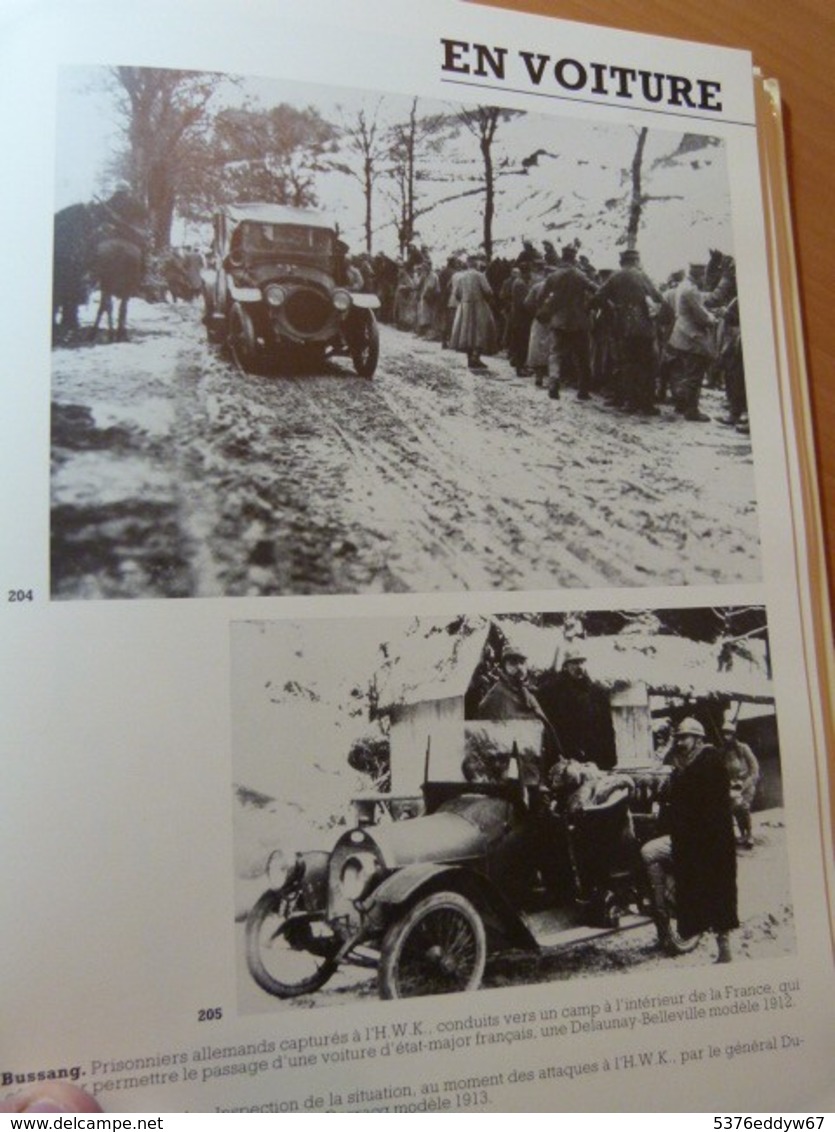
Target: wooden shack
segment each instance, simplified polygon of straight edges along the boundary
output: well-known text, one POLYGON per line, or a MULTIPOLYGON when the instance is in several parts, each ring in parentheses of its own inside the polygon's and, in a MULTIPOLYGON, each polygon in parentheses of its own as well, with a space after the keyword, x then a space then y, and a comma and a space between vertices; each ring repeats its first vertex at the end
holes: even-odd
POLYGON ((527 751, 540 750, 543 725, 531 719, 513 719, 490 725, 475 723, 469 709, 480 674, 493 671, 508 640, 526 654, 533 679, 560 665, 569 650, 584 655, 589 677, 608 692, 615 735, 618 767, 627 770, 661 765, 664 750, 657 741, 657 727, 664 719, 674 724, 686 714, 694 714, 704 721, 710 741, 718 741, 722 719, 727 713, 737 719, 740 739, 750 741, 764 766, 761 796, 774 806, 782 803, 774 700, 764 642, 752 641, 740 654, 730 654, 724 642, 707 643, 649 628, 612 635, 567 639, 564 627, 546 627, 507 618, 461 617, 448 623, 416 621, 377 675, 377 713, 389 716, 393 793, 419 792, 430 752, 433 778, 460 778, 463 759, 474 730, 490 731, 495 742, 527 751))

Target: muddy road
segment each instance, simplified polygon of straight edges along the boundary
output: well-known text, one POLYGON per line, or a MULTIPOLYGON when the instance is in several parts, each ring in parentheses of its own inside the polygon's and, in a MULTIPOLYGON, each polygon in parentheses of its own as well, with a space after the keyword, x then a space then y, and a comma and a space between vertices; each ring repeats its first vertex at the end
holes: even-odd
MULTIPOLYGON (((597 397, 582 404, 571 390, 555 403, 528 378, 517 378, 504 358, 491 359, 486 376, 470 374, 461 356, 383 325, 380 366, 373 381, 355 377, 348 359, 331 362, 325 374, 286 376, 243 375, 206 342, 199 305, 147 305, 136 299, 131 308, 131 341, 53 350, 52 463, 52 592, 57 599, 521 589, 732 583, 759 579, 759 551, 750 440, 714 420, 706 424, 684 422, 666 405, 659 416, 643 420, 608 407, 597 397)), ((707 390, 702 407, 714 418, 722 415, 721 393, 707 390)))

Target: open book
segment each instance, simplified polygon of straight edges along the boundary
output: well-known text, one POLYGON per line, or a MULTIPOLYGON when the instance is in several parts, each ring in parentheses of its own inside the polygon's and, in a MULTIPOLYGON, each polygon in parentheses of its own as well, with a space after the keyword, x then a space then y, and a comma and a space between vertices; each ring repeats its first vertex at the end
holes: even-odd
POLYGON ((217 2, 150 3, 136 9, 42 7, 13 23, 0 51, 7 278, 3 310, 3 844, 0 1081, 4 1092, 54 1078, 79 1083, 111 1111, 802 1110, 831 1107, 833 979, 825 750, 832 737, 832 657, 776 86, 755 73, 749 54, 436 0, 248 4, 236 14, 217 2))

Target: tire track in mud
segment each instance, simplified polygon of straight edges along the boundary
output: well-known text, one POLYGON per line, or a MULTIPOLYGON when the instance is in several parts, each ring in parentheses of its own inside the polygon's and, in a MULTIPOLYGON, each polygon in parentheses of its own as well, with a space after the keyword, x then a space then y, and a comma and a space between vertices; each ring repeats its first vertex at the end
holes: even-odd
MULTIPOLYGON (((337 371, 328 377, 269 379, 236 376, 231 390, 247 394, 234 397, 231 451, 240 448, 253 489, 263 480, 301 481, 307 485, 307 500, 294 499, 293 505, 316 515, 329 535, 320 540, 319 562, 330 556, 334 570, 309 579, 293 545, 255 538, 267 532, 274 495, 264 499, 263 514, 242 531, 256 561, 239 565, 230 593, 255 579, 255 592, 321 592, 408 589, 499 588, 643 584, 656 579, 676 584, 687 574, 681 560, 688 531, 665 531, 653 506, 666 497, 620 475, 618 498, 611 498, 611 478, 588 476, 590 462, 571 455, 552 467, 564 498, 554 498, 554 477, 537 470, 525 450, 542 451, 542 421, 529 418, 537 397, 520 382, 483 382, 445 368, 423 346, 419 382, 401 373, 403 348, 414 371, 411 336, 394 333, 398 345, 372 384, 337 371), (632 562, 639 539, 655 549, 652 563, 632 562), (261 443, 254 443, 241 419, 268 424, 261 443), (276 414, 284 421, 280 452, 268 431, 276 414), (454 427, 455 418, 469 422, 465 433, 454 427), (672 550, 662 545, 660 536, 676 540, 672 550), (515 497, 502 490, 514 479, 515 497), (636 498, 648 504, 642 511, 633 505, 636 498), (574 485, 582 475, 584 491, 574 485)), ((641 446, 637 428, 622 420, 609 420, 598 410, 595 423, 607 452, 598 459, 601 467, 621 469, 641 446)), ((575 448, 565 435, 582 426, 576 411, 567 423, 565 411, 555 423, 563 426, 553 445, 556 456, 575 448)), ((227 516, 224 542, 230 541, 232 519, 227 516)))
MULTIPOLYGON (((458 397, 473 402, 469 416, 499 456, 469 470, 474 497, 485 495, 485 484, 491 484, 490 509, 498 522, 493 535, 508 542, 513 555, 501 584, 513 584, 521 548, 528 551, 524 584, 564 585, 676 583, 733 579, 699 560, 707 557, 699 536, 708 531, 726 552, 735 542, 742 542, 738 576, 749 580, 756 574, 749 543, 756 545, 756 531, 722 529, 714 535, 712 519, 699 509, 694 485, 670 474, 677 429, 689 427, 683 422, 658 419, 634 421, 594 402, 576 405, 573 392, 556 406, 529 382, 515 378, 474 378, 464 370, 459 376, 458 397), (529 455, 543 452, 543 421, 535 415, 543 402, 551 418, 554 463, 532 462, 529 455), (537 555, 548 545, 553 550, 536 578, 537 555), (602 452, 597 454, 582 443, 584 433, 593 435, 602 452), (554 497, 554 477, 535 470, 545 466, 555 473, 561 497, 554 497), (613 469, 612 476, 594 476, 593 467, 613 469), (645 442, 651 435, 654 446, 645 452, 645 442)), ((462 478, 460 437, 449 414, 438 413, 435 403, 443 387, 402 379, 397 390, 398 403, 409 405, 409 419, 433 419, 433 437, 421 431, 417 438, 440 473, 462 478)), ((747 447, 743 441, 724 462, 723 474, 747 447)), ((507 363, 493 361, 493 369, 507 363)))
POLYGON ((337 592, 354 588, 343 566, 352 555, 350 539, 338 516, 338 463, 327 455, 332 444, 319 414, 311 415, 309 400, 293 379, 283 379, 280 387, 271 386, 266 378, 241 376, 216 357, 210 361, 201 406, 204 419, 194 428, 192 444, 199 455, 205 508, 201 508, 220 593, 261 594, 337 592))
POLYGON ((618 586, 755 580, 758 562, 755 517, 745 491, 752 480, 748 442, 731 443, 716 427, 623 417, 595 401, 579 405, 572 391, 556 405, 528 379, 517 379, 504 359, 492 359, 485 379, 467 371, 461 356, 384 326, 381 365, 373 381, 357 378, 344 362, 314 376, 245 375, 208 346, 196 310, 155 310, 130 347, 100 347, 81 353, 56 352, 54 396, 67 409, 65 441, 53 450, 58 484, 87 492, 93 509, 78 506, 67 520, 91 531, 83 575, 70 570, 60 597, 258 595, 618 586), (101 505, 112 496, 125 515, 118 523, 101 505), (91 411, 98 431, 85 439, 83 414, 91 411), (99 446, 96 455, 73 450, 73 443, 99 446), (157 498, 165 506, 156 519, 147 505, 157 498))
POLYGON ((202 399, 204 419, 192 426, 189 444, 200 452, 203 495, 228 497, 216 511, 209 540, 214 546, 224 593, 365 592, 416 588, 429 572, 438 588, 458 588, 464 584, 409 490, 386 474, 386 461, 379 466, 362 455, 369 427, 381 428, 378 397, 367 381, 334 370, 332 376, 265 378, 238 374, 222 361, 210 356, 202 399), (407 579, 396 574, 400 542, 421 548, 420 571, 407 579), (362 420, 359 439, 349 436, 345 421, 362 420))

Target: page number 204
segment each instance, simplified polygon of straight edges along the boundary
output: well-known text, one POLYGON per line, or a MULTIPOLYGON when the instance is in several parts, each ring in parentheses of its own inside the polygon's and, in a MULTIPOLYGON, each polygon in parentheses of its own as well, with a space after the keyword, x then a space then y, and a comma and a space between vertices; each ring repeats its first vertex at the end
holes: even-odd
POLYGON ((8 590, 8 597, 7 599, 9 603, 21 603, 34 601, 34 589, 19 589, 13 588, 8 590))

